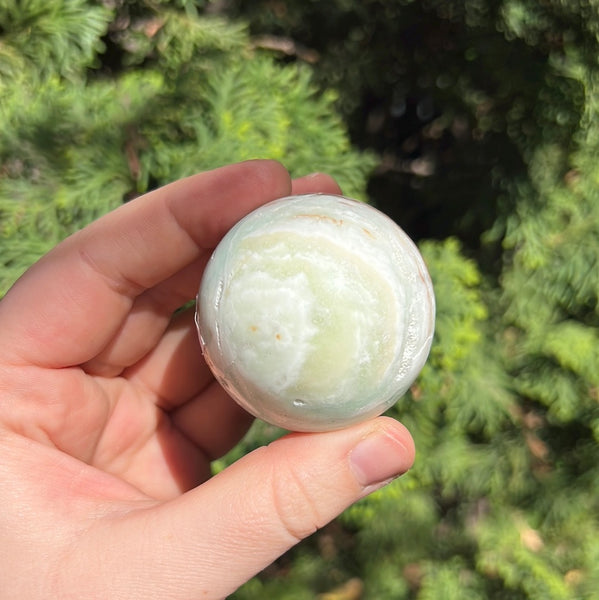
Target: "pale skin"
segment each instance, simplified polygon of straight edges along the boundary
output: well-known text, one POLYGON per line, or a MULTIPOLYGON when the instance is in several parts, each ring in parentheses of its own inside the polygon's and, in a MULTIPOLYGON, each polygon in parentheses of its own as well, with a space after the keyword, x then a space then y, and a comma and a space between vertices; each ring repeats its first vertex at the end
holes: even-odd
POLYGON ((337 184, 327 175, 313 175, 292 181, 284 167, 272 161, 251 161, 188 177, 128 203, 65 240, 32 267, 0 303, 0 598, 43 599, 221 599, 228 595, 302 539, 340 514, 345 508, 409 469, 414 459, 414 445, 408 430, 392 419, 381 417, 342 431, 312 434, 291 434, 253 452, 212 478, 209 463, 239 443, 252 421, 218 386, 202 359, 191 311, 173 313, 196 293, 201 274, 213 248, 235 222, 262 203, 293 193, 340 193, 337 184))

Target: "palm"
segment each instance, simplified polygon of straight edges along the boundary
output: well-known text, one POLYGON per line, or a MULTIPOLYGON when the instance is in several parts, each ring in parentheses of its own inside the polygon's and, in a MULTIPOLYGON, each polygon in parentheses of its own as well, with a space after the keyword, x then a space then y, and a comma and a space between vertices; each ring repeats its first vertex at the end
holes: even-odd
MULTIPOLYGON (((0 303, 0 327, 4 341, 0 348, 0 364, 11 367, 5 380, 14 397, 13 410, 0 412, 0 422, 34 440, 38 451, 57 450, 90 466, 85 476, 103 478, 106 473, 127 485, 132 495, 140 493, 160 500, 177 495, 209 477, 209 461, 230 449, 246 431, 250 421, 215 382, 202 359, 190 310, 171 318, 174 310, 194 296, 206 261, 223 234, 245 213, 266 201, 292 192, 288 176, 279 166, 245 163, 183 180, 123 206, 65 241, 33 267, 0 303)), ((323 179, 298 184, 292 191, 337 191, 331 180, 323 179)))
POLYGON ((171 497, 196 485, 208 477, 210 461, 227 450, 244 434, 250 419, 233 404, 211 377, 202 359, 189 314, 183 314, 175 319, 157 345, 140 360, 113 376, 90 374, 81 366, 58 369, 27 366, 11 371, 12 389, 27 389, 27 397, 17 398, 26 414, 19 413, 19 419, 26 418, 28 436, 43 445, 50 445, 98 469, 116 476, 146 494, 158 499, 171 497), (215 431, 214 414, 223 418, 222 429, 215 431), (159 370, 155 362, 167 357, 168 368, 159 370))

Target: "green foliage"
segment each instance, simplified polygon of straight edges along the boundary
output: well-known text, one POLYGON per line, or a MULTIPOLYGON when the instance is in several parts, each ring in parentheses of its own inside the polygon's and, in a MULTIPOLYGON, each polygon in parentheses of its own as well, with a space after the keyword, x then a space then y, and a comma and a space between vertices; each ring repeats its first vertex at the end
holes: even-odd
MULTIPOLYGON (((417 443, 417 462, 408 474, 349 509, 342 517, 287 554, 233 596, 239 600, 279 598, 426 600, 431 598, 576 600, 597 598, 599 579, 599 169, 596 158, 599 151, 599 3, 595 0, 438 0, 230 1, 226 3, 185 0, 88 0, 3 2, 0 17, 0 294, 31 262, 65 236, 129 198, 184 175, 251 157, 277 157, 296 175, 322 169, 337 177, 348 195, 370 200, 396 218, 417 240, 435 283, 438 322, 429 361, 409 393, 388 413, 406 423, 417 443), (230 18, 244 14, 249 26, 230 18)), ((241 444, 213 466, 217 472, 248 451, 281 435, 281 431, 258 421, 241 444)))
POLYGON ((526 186, 519 186, 515 193, 520 198, 519 209, 509 218, 504 243, 507 259, 502 282, 506 324, 510 327, 507 347, 517 389, 525 397, 547 408, 547 418, 554 423, 579 423, 595 427, 597 420, 597 388, 599 381, 599 309, 597 303, 599 292, 599 279, 597 267, 599 259, 599 206, 597 202, 596 131, 595 79, 591 77, 585 81, 589 100, 581 131, 577 138, 579 145, 573 153, 562 158, 563 150, 555 147, 541 148, 531 160, 530 177, 526 186), (565 162, 569 161, 565 168, 556 169, 556 162, 565 162))
POLYGON ((456 559, 441 563, 432 562, 425 565, 423 571, 423 584, 417 596, 418 600, 434 600, 440 598, 451 600, 481 600, 486 597, 481 594, 482 586, 479 578, 460 560, 456 559))
POLYGON ((477 566, 484 572, 501 578, 506 589, 523 598, 554 600, 572 598, 571 592, 561 572, 559 561, 546 550, 544 542, 538 532, 530 527, 525 521, 514 514, 494 514, 492 518, 477 526, 481 549, 477 566))
POLYGON ((3 78, 0 87, 0 179, 1 258, 0 293, 5 291, 26 267, 65 236, 129 198, 158 185, 198 171, 250 158, 267 157, 282 160, 293 175, 325 169, 336 176, 349 195, 362 196, 365 176, 374 164, 372 156, 351 150, 343 123, 333 110, 334 93, 317 93, 307 70, 293 65, 282 67, 251 49, 244 28, 221 19, 195 16, 172 7, 155 14, 145 14, 114 36, 124 51, 115 74, 88 70, 89 65, 99 66, 104 56, 90 53, 103 47, 102 34, 117 27, 109 12, 81 1, 65 3, 25 3, 21 10, 16 4, 0 11, 1 43, 8 57, 21 56, 22 39, 27 38, 26 62, 6 60, 4 72, 21 72, 15 79, 3 78), (59 44, 45 34, 58 30, 59 44))
POLYGON ((252 18, 252 30, 259 34, 268 33, 295 40, 297 48, 308 47, 318 56, 317 77, 340 90, 338 106, 347 117, 354 142, 382 153, 383 159, 369 185, 372 202, 396 218, 414 237, 437 238, 459 235, 464 244, 480 253, 480 234, 514 209, 512 195, 500 192, 517 177, 526 176, 527 162, 539 146, 550 142, 567 148, 585 108, 584 82, 569 73, 568 64, 574 57, 584 64, 594 64, 596 55, 597 6, 595 2, 551 0, 542 3, 535 0, 432 0, 420 2, 409 0, 356 0, 271 2, 267 0, 229 0, 236 13, 252 18))
POLYGON ((26 70, 37 76, 43 76, 57 72, 65 76, 76 76, 79 71, 93 63, 96 53, 102 49, 101 37, 105 32, 111 17, 111 12, 106 8, 91 4, 86 0, 66 0, 62 2, 49 2, 45 0, 4 0, 0 6, 0 28, 2 39, 0 46, 0 87, 7 85, 10 78, 18 77, 26 70))

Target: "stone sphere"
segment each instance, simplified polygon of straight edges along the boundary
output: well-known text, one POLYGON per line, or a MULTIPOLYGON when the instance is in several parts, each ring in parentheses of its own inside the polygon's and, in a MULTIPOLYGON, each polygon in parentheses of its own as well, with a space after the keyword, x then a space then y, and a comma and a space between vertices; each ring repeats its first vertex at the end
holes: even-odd
POLYGON ((197 299, 196 319, 204 358, 219 382, 242 407, 264 421, 291 431, 321 431, 339 429, 382 414, 406 392, 424 365, 430 349, 434 331, 435 303, 431 280, 417 247, 396 223, 370 205, 339 196, 312 194, 279 199, 260 207, 235 224, 216 248, 204 273, 197 299))

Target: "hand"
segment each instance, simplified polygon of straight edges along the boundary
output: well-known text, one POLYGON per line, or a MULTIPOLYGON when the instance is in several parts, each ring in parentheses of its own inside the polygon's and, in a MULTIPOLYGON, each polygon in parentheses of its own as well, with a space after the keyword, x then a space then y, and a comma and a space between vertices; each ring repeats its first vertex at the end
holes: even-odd
POLYGON ((210 462, 232 448, 246 432, 251 418, 220 389, 202 360, 191 311, 174 311, 195 296, 204 266, 217 242, 236 221, 260 204, 291 193, 340 191, 328 176, 317 175, 291 181, 285 169, 272 161, 251 161, 192 176, 131 201, 65 240, 25 273, 0 304, 0 597, 21 599, 213 599, 225 597, 300 540, 314 532, 360 498, 410 468, 414 457, 413 439, 399 423, 383 417, 340 432, 289 435, 251 453, 210 479, 210 462))

